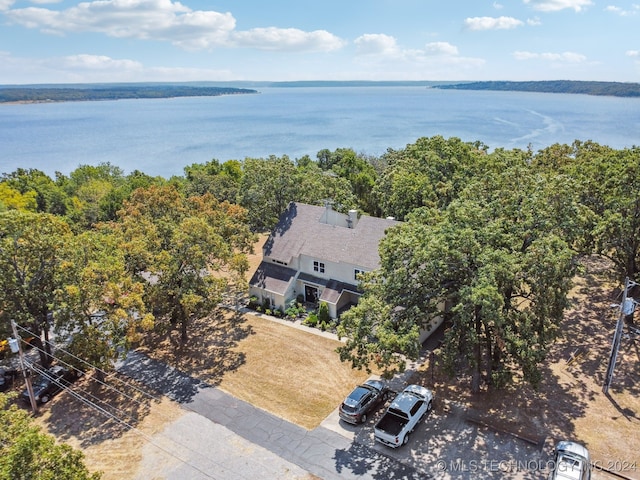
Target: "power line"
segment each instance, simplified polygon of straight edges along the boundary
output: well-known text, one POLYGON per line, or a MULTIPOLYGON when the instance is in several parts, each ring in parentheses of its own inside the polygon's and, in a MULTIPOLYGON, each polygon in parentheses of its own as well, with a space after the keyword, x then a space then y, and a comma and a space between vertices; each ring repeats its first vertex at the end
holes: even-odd
MULTIPOLYGON (((182 463, 190 467, 209 478, 216 479, 208 473, 164 447, 158 444, 148 435, 129 423, 113 414, 79 394, 75 390, 54 378, 45 370, 38 367, 34 364, 31 364, 31 368, 38 373, 43 375, 58 386, 65 391, 70 393, 73 397, 97 411, 123 425, 138 434, 155 447, 163 451, 178 460, 182 463)), ((169 440, 184 448, 189 448, 170 439, 169 440)))
MULTIPOLYGON (((146 434, 130 423, 122 419, 91 401, 83 396, 71 387, 53 379, 43 368, 37 366, 32 362, 28 362, 31 369, 42 375, 44 375, 65 391, 68 391, 72 396, 111 419, 125 426, 141 436, 150 443, 185 464, 193 468, 209 478, 215 478, 202 470, 198 467, 174 454, 165 448, 157 444, 146 434)), ((101 372, 107 377, 108 373, 75 355, 47 341, 50 346, 54 347, 56 351, 61 351, 80 361, 84 364, 101 372)), ((120 390, 92 376, 90 380, 95 381, 137 403, 143 405, 141 401, 128 395, 120 390)), ((49 353, 35 345, 34 347, 37 351, 46 353, 58 362, 66 365, 74 369, 75 371, 84 373, 80 369, 61 359, 53 353, 49 353)), ((121 380, 117 377, 109 377, 114 378, 123 384, 143 394, 156 401, 161 401, 161 398, 154 396, 135 386, 121 380)), ((136 422, 137 420, 129 414, 113 406, 89 393, 82 389, 79 389, 99 402, 118 411, 136 422)), ((169 441, 202 457, 202 453, 188 446, 171 439, 161 432, 158 434, 165 438, 169 441)), ((16 324, 18 328, 32 336, 38 336, 29 330, 16 324)), ((161 414, 166 419, 171 420, 168 416, 161 414)), ((193 409, 185 408, 195 413, 193 409)), ((20 338, 21 341, 27 343, 26 341, 20 338)))
MULTIPOLYGON (((44 341, 57 351, 61 352, 81 362, 85 365, 89 367, 89 369, 93 369, 107 377, 109 373, 85 360, 62 348, 55 345, 49 341, 44 341)), ((154 400, 159 401, 162 399, 145 391, 134 385, 128 383, 115 376, 114 379, 123 384, 154 400)), ((36 346, 34 346, 37 350, 50 356, 79 372, 84 373, 82 370, 52 354, 36 346)), ((16 324, 17 327, 32 336, 37 336, 35 333, 21 326, 16 324)), ((111 389, 123 393, 111 386, 110 386, 96 378, 92 379, 106 386, 111 389)), ((131 397, 127 397, 132 400, 137 401, 131 397)), ((23 339, 22 341, 26 343, 23 339)))

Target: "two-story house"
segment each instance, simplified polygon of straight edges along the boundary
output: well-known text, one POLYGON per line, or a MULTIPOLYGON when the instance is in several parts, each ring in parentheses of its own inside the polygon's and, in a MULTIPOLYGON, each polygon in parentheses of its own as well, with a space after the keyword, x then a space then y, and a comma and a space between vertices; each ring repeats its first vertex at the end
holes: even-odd
POLYGON ((331 318, 336 318, 341 311, 357 303, 361 293, 358 289, 358 277, 360 273, 378 269, 380 262, 378 246, 387 229, 400 223, 392 218, 384 219, 368 216, 358 216, 357 210, 350 210, 348 214, 339 213, 328 205, 324 207, 291 202, 263 247, 263 260, 250 281, 250 295, 257 297, 260 303, 268 301, 272 307, 285 309, 288 302, 301 296, 305 302, 327 302, 331 318))

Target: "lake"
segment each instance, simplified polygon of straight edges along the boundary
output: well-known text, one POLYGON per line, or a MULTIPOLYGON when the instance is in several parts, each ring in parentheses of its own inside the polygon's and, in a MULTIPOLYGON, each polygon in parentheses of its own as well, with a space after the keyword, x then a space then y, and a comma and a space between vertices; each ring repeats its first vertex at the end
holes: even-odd
POLYGON ((356 152, 378 156, 390 148, 400 149, 424 136, 458 137, 464 141, 481 141, 491 149, 500 148, 542 149, 555 143, 571 144, 575 140, 591 140, 617 149, 640 145, 640 99, 545 93, 440 90, 422 87, 333 87, 261 88, 259 94, 165 99, 0 105, 0 173, 9 173, 18 168, 36 168, 53 177, 57 171, 67 175, 80 165, 110 162, 128 173, 135 169, 154 176, 184 175, 184 166, 210 161, 287 155, 293 159, 308 155, 314 158, 320 149, 353 148, 356 152))

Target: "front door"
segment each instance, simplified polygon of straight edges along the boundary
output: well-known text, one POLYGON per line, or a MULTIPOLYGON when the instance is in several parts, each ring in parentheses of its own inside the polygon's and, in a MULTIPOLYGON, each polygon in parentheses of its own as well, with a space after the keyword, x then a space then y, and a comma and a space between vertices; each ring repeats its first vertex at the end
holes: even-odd
POLYGON ((315 287, 307 285, 305 285, 305 302, 312 303, 317 303, 318 297, 318 289, 315 287))

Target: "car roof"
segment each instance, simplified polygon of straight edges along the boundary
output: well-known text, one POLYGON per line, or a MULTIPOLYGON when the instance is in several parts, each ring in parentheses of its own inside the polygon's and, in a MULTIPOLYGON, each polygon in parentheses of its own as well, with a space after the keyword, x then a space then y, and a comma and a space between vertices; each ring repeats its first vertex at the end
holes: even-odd
POLYGON ((570 441, 562 441, 557 444, 555 448, 557 452, 569 452, 573 454, 583 458, 589 461, 589 453, 587 449, 582 445, 578 443, 570 441))

